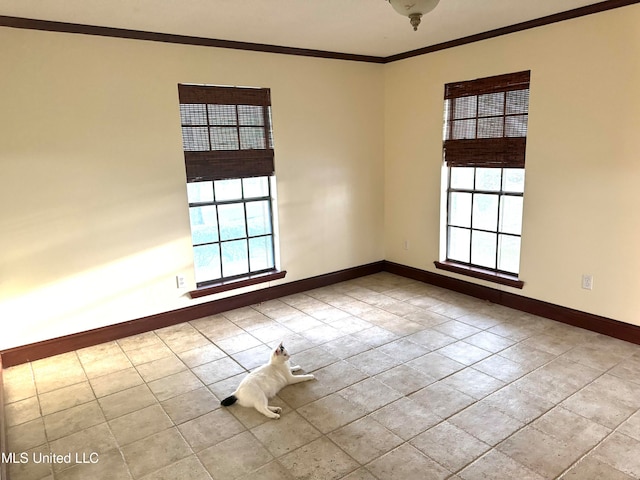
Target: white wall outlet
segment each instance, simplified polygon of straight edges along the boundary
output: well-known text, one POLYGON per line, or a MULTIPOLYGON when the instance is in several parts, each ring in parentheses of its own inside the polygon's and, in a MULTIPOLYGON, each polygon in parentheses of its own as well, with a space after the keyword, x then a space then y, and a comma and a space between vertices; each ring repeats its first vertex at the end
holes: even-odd
POLYGON ((178 289, 182 289, 186 288, 186 280, 184 275, 179 274, 179 275, 176 276, 176 286, 178 289))
POLYGON ((588 290, 592 290, 593 288, 593 276, 589 274, 583 274, 582 277, 582 288, 588 290))

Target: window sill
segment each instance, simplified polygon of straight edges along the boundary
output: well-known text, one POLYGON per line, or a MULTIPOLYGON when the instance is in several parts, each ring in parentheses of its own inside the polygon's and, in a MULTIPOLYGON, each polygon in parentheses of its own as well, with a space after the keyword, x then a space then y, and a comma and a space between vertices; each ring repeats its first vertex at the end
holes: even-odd
POLYGON ((516 276, 487 270, 477 267, 473 267, 459 264, 447 261, 435 261, 434 263, 436 268, 492 282, 520 289, 524 287, 524 282, 520 280, 516 276))
POLYGON ((189 292, 190 298, 198 298, 245 287, 284 278, 287 272, 275 270, 274 271, 253 275, 237 279, 206 285, 189 292))

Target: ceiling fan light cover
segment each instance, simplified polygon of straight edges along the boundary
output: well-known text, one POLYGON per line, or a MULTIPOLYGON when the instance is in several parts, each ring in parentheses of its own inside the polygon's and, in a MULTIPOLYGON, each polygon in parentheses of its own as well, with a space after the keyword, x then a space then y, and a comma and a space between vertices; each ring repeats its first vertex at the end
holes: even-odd
POLYGON ((394 9, 400 14, 408 17, 413 14, 420 14, 424 15, 434 9, 438 4, 440 0, 388 0, 394 9))

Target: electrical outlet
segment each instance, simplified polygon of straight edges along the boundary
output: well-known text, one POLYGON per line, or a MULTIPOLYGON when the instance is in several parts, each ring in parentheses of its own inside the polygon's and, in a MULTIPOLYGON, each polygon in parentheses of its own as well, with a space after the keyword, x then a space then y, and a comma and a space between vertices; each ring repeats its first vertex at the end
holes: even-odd
POLYGON ((588 274, 583 274, 582 277, 582 288, 588 290, 592 290, 593 288, 593 276, 588 274))
POLYGON ((184 275, 177 275, 176 278, 176 286, 178 289, 182 289, 186 288, 186 280, 184 275))
POLYGON ((409 250, 409 242, 406 238, 403 242, 403 249, 405 250, 409 250))

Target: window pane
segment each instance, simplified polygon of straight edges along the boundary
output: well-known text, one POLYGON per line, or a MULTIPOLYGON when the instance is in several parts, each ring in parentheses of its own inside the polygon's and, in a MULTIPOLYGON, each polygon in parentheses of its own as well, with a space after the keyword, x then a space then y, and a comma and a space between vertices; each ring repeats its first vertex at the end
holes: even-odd
POLYGON ((521 241, 520 237, 504 235, 499 235, 499 242, 498 269, 514 273, 519 273, 519 265, 521 241))
POLYGON ((246 204, 248 235, 253 236, 268 234, 272 233, 271 228, 270 201, 257 201, 255 202, 248 202, 246 204))
POLYGON ((525 169, 509 168, 505 168, 503 175, 503 187, 502 185, 503 191, 520 193, 524 192, 525 169))
POLYGON ((452 225, 464 227, 471 227, 471 215, 472 193, 451 192, 450 196, 449 213, 449 224, 452 225))
POLYGON ((182 127, 183 145, 183 151, 209 151, 209 146, 208 131, 207 127, 182 127))
POLYGON ((480 194, 475 194, 473 202, 473 228, 487 230, 496 231, 498 220, 498 195, 480 194))
POLYGON ((473 189, 474 181, 474 167, 450 167, 451 182, 451 188, 458 189, 473 189))
POLYGON ((510 233, 520 235, 522 226, 523 197, 515 196, 503 196, 501 200, 502 204, 501 209, 500 227, 499 231, 503 233, 510 233))
POLYGON ((238 116, 240 125, 259 126, 264 125, 263 106, 243 105, 238 105, 238 116))
POLYGON ((208 104, 209 121, 211 125, 237 125, 235 105, 230 105, 208 104))
POLYGON ((266 236, 249 239, 250 267, 252 272, 268 269, 274 267, 273 248, 272 244, 273 240, 272 236, 266 236))
POLYGON ((221 278, 220 259, 219 244, 212 244, 214 245, 196 246, 194 248, 194 256, 195 276, 196 282, 201 282, 215 280, 221 278))
POLYGON ((209 181, 204 182, 195 182, 187 183, 188 203, 194 203, 213 202, 213 182, 209 181))
POLYGON ((263 127, 240 127, 240 149, 244 150, 251 149, 266 149, 265 136, 265 131, 263 127))
POLYGON ((245 274, 249 272, 248 258, 247 243, 247 239, 221 243, 222 263, 223 277, 229 277, 237 275, 245 274))
POLYGON ((223 202, 221 201, 238 200, 242 199, 242 188, 241 179, 230 179, 228 180, 218 180, 214 182, 215 194, 216 201, 223 202))
POLYGON ((529 96, 529 88, 524 90, 519 90, 511 91, 507 92, 506 103, 506 114, 515 114, 526 113, 528 112, 529 96))
POLYGON ((203 207, 192 207, 189 209, 191 228, 192 239, 193 245, 215 242, 218 241, 218 236, 216 212, 216 206, 205 206, 203 207))
POLYGON ((207 125, 205 105, 199 104, 181 104, 180 109, 181 121, 182 125, 207 125))
POLYGON ((477 138, 499 138, 503 137, 503 117, 491 117, 489 118, 482 118, 478 119, 478 129, 477 138))
POLYGON ((470 251, 470 230, 453 227, 449 227, 448 244, 448 259, 455 260, 467 263, 470 261, 469 255, 470 251))
POLYGON ((211 150, 239 150, 239 143, 237 129, 234 127, 212 127, 210 131, 211 145, 211 150))
POLYGON ((269 196, 269 187, 268 183, 269 181, 268 177, 254 177, 250 178, 246 178, 242 180, 244 192, 244 198, 250 198, 265 197, 269 196))
POLYGON ((512 116, 506 117, 505 124, 505 137, 527 137, 527 125, 528 115, 519 115, 517 116, 512 116))
POLYGON ((501 183, 501 168, 476 168, 476 190, 493 191, 499 191, 501 183))
POLYGON ((503 115, 504 111, 504 92, 500 92, 496 93, 478 95, 478 117, 503 115))
POLYGON ((497 234, 485 232, 474 231, 472 232, 471 253, 471 263, 475 265, 491 268, 496 268, 496 241, 497 234))
POLYGON ((453 118, 457 119, 475 117, 477 112, 476 108, 477 96, 468 96, 466 97, 461 97, 453 99, 453 118))
POLYGON ((452 122, 452 126, 451 139, 472 139, 476 138, 476 119, 470 120, 457 120, 452 122))
POLYGON ((246 233, 244 211, 244 205, 240 203, 240 204, 219 205, 218 209, 220 229, 220 234, 221 240, 226 240, 246 237, 246 233))

